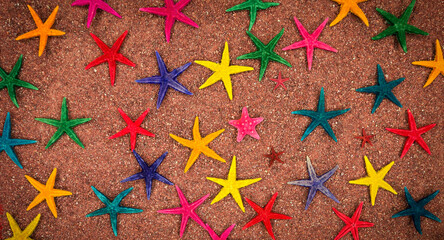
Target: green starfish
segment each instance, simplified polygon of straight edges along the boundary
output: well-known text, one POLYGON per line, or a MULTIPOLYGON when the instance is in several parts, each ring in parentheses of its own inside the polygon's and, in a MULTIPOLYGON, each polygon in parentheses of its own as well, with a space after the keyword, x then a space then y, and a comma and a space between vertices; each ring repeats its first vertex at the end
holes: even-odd
POLYGON ((12 101, 16 106, 18 109, 19 107, 18 102, 17 102, 15 90, 15 86, 19 87, 30 88, 28 89, 38 90, 38 88, 33 85, 29 83, 16 78, 20 71, 22 63, 23 55, 20 55, 20 56, 11 72, 8 75, 1 67, 0 70, 0 77, 2 80, 0 83, 0 90, 6 87, 8 91, 8 93, 12 101))
POLYGON ((259 10, 264 10, 270 7, 279 5, 279 3, 269 2, 264 2, 261 0, 246 0, 246 1, 240 4, 234 6, 226 10, 226 12, 236 11, 243 10, 249 10, 250 12, 250 19, 249 30, 250 32, 256 20, 257 12, 259 10))
POLYGON ((61 137, 64 132, 79 145, 84 149, 84 146, 75 133, 72 128, 76 126, 87 122, 91 120, 91 118, 87 118, 71 119, 68 118, 68 111, 66 103, 66 98, 65 96, 62 103, 61 112, 61 119, 59 120, 43 118, 35 118, 35 120, 54 126, 58 128, 58 129, 51 138, 45 148, 46 149, 48 148, 61 137))
POLYGON ((381 9, 377 8, 375 9, 392 25, 385 30, 376 36, 371 39, 374 40, 378 40, 386 37, 392 35, 396 34, 401 46, 405 52, 407 52, 406 37, 406 33, 411 33, 423 35, 428 35, 428 32, 423 31, 418 28, 407 23, 413 10, 416 0, 412 0, 412 1, 400 18, 398 18, 391 14, 381 9))
POLYGON ((238 57, 237 60, 246 59, 261 59, 261 65, 260 70, 259 81, 261 81, 266 69, 269 62, 271 60, 287 65, 288 67, 292 67, 290 63, 273 51, 284 32, 284 27, 277 36, 276 35, 266 46, 255 36, 251 32, 247 31, 247 34, 251 39, 257 48, 259 50, 238 57))

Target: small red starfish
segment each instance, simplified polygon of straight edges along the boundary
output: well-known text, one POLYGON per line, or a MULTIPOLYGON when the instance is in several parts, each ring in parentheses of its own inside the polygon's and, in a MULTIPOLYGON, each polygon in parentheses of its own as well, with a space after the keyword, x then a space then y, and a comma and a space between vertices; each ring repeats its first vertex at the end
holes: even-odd
POLYGON ((276 84, 273 90, 277 89, 280 85, 281 86, 286 90, 287 90, 286 85, 285 87, 284 82, 288 81, 289 79, 290 78, 286 78, 282 79, 281 77, 281 73, 280 71, 277 79, 270 79, 271 81, 276 82, 276 84))
POLYGON ((366 133, 363 127, 362 129, 362 136, 357 136, 354 138, 361 139, 362 141, 361 147, 362 149, 365 145, 365 143, 369 143, 372 147, 373 145, 371 141, 371 139, 375 136, 373 135, 366 135, 366 133))
POLYGON ((426 150, 428 154, 431 154, 429 148, 425 142, 421 135, 436 126, 436 124, 431 124, 421 128, 417 129, 415 120, 410 110, 407 110, 408 116, 409 126, 410 130, 400 129, 395 129, 387 128, 385 129, 393 133, 403 136, 408 137, 408 138, 406 142, 401 155, 401 158, 405 155, 411 146, 415 141, 425 150, 426 150))
POLYGON ((283 162, 280 158, 279 156, 283 154, 285 152, 283 151, 279 152, 275 152, 274 148, 272 147, 271 146, 271 150, 270 154, 264 154, 264 157, 266 157, 270 159, 269 166, 270 168, 272 164, 276 161, 283 163, 283 162))
POLYGON ((375 224, 369 222, 359 221, 359 219, 362 209, 363 203, 362 201, 351 218, 336 210, 334 207, 332 208, 335 213, 340 219, 346 223, 346 224, 338 234, 335 238, 334 240, 338 240, 344 236, 349 232, 351 232, 353 236, 353 239, 358 240, 359 240, 358 228, 369 227, 373 227, 374 225, 375 224))
POLYGON ((272 229, 271 223, 270 220, 273 219, 291 219, 291 217, 281 214, 275 213, 271 211, 278 193, 276 192, 272 197, 264 208, 262 208, 247 198, 245 198, 249 205, 256 211, 258 215, 245 225, 242 229, 244 230, 262 221, 264 225, 270 236, 274 239, 275 239, 272 229))
POLYGON ((137 134, 140 134, 152 137, 156 136, 154 134, 140 127, 141 124, 144 119, 149 111, 149 109, 148 109, 143 113, 139 117, 134 123, 119 107, 118 110, 120 114, 124 120, 128 125, 128 126, 109 138, 110 139, 112 139, 123 136, 129 133, 130 135, 131 150, 133 151, 135 149, 136 141, 137 134))

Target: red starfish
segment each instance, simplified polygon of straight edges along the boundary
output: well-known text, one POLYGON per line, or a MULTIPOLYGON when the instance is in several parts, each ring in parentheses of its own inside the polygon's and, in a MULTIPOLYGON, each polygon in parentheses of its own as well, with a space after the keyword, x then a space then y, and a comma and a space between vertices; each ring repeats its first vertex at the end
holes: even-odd
POLYGON ((359 219, 361 212, 363 204, 363 202, 362 201, 351 218, 336 210, 334 207, 332 208, 335 213, 340 219, 346 223, 346 224, 338 234, 335 238, 334 240, 338 240, 344 236, 349 232, 351 232, 353 236, 353 239, 358 240, 359 240, 358 228, 369 227, 373 227, 374 225, 375 224, 369 222, 359 221, 359 219))
POLYGON ((269 166, 270 168, 272 164, 276 161, 283 163, 283 162, 280 158, 279 156, 283 154, 285 152, 283 151, 279 152, 275 152, 274 148, 272 147, 271 146, 271 150, 270 154, 264 154, 264 156, 270 159, 269 166))
POLYGON ((287 90, 286 85, 285 87, 284 82, 288 81, 289 79, 290 78, 286 78, 282 79, 281 76, 281 72, 279 72, 279 75, 277 79, 270 79, 271 81, 276 82, 276 85, 273 90, 277 89, 280 85, 281 86, 286 90, 287 90))
POLYGON ((117 40, 113 45, 111 49, 102 41, 96 36, 92 32, 90 34, 104 54, 94 60, 85 67, 86 71, 90 68, 105 62, 108 62, 111 81, 111 85, 114 86, 116 71, 116 60, 122 63, 130 66, 135 68, 135 64, 118 52, 128 32, 129 31, 125 31, 117 40))
POLYGON ((275 213, 271 211, 278 193, 276 192, 272 197, 264 208, 262 208, 247 198, 245 198, 246 200, 249 204, 258 214, 258 215, 245 225, 242 229, 244 230, 262 221, 265 226, 265 227, 269 234, 274 240, 275 238, 272 229, 271 223, 270 220, 273 219, 291 219, 291 217, 281 214, 275 213))
POLYGON ((417 129, 415 120, 410 110, 407 110, 408 116, 409 126, 410 130, 400 129, 395 129, 387 128, 385 129, 389 131, 402 136, 408 137, 401 155, 401 158, 405 155, 411 146, 415 141, 425 150, 426 150, 428 154, 431 154, 429 148, 425 142, 421 135, 436 126, 436 124, 431 124, 421 128, 417 129))
POLYGON ((124 120, 128 125, 128 126, 109 138, 110 139, 112 139, 123 136, 129 133, 130 135, 131 148, 132 152, 135 149, 136 141, 137 134, 140 134, 152 137, 156 136, 155 135, 147 130, 140 127, 141 124, 144 119, 149 111, 149 109, 148 109, 143 113, 139 117, 134 123, 119 107, 118 110, 120 114, 124 120))
POLYGON ((362 149, 365 145, 365 143, 369 143, 372 147, 373 146, 371 140, 374 136, 375 135, 366 135, 366 133, 363 127, 362 129, 362 136, 357 136, 354 138, 361 139, 362 141, 361 147, 362 149))

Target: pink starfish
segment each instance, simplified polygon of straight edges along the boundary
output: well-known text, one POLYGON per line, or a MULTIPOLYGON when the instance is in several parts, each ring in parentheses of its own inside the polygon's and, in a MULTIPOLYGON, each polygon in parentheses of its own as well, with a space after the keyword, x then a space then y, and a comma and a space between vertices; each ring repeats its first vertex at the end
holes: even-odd
POLYGON ((195 209, 205 201, 210 195, 211 194, 208 194, 191 204, 190 205, 180 189, 177 185, 175 185, 182 207, 178 208, 168 209, 159 210, 158 212, 160 213, 169 214, 181 214, 182 218, 180 230, 180 238, 182 238, 185 228, 189 218, 193 219, 195 221, 205 229, 206 229, 206 227, 204 223, 200 218, 195 212, 195 209))
POLYGON ((328 21, 327 17, 324 22, 311 34, 310 35, 307 31, 298 20, 295 16, 294 18, 295 22, 300 33, 304 39, 302 41, 296 42, 282 49, 284 50, 288 50, 295 49, 303 47, 306 47, 307 51, 307 55, 308 67, 310 71, 312 66, 314 48, 316 48, 323 49, 328 51, 337 52, 337 50, 326 44, 322 42, 317 40, 318 38, 325 26, 328 21))
POLYGON ((207 224, 206 225, 206 229, 210 235, 212 239, 213 240, 227 240, 228 237, 231 232, 235 226, 235 224, 232 225, 224 231, 220 237, 215 233, 213 229, 207 224))
POLYGON ((197 28, 199 27, 198 25, 184 14, 180 11, 192 0, 181 0, 175 4, 174 4, 173 0, 165 0, 165 7, 161 8, 141 8, 138 10, 166 17, 165 24, 165 33, 167 42, 171 41, 170 40, 171 30, 175 20, 177 20, 197 28))
POLYGON ((72 6, 82 6, 89 5, 88 14, 87 24, 87 28, 89 28, 96 14, 96 12, 98 8, 103 10, 118 17, 118 18, 122 18, 117 12, 106 3, 102 0, 77 0, 70 5, 72 6))
POLYGON ((240 119, 238 120, 231 120, 230 119, 229 124, 237 128, 238 132, 237 141, 240 142, 246 135, 250 135, 252 137, 256 139, 260 139, 260 138, 255 128, 256 125, 263 121, 263 117, 255 118, 250 118, 246 107, 245 106, 242 110, 242 115, 240 119))
POLYGON ((286 90, 287 90, 286 85, 285 87, 284 82, 288 81, 289 79, 290 78, 286 78, 282 79, 281 77, 281 73, 280 71, 277 79, 270 79, 271 81, 276 82, 276 84, 273 90, 277 89, 280 85, 281 86, 286 90))

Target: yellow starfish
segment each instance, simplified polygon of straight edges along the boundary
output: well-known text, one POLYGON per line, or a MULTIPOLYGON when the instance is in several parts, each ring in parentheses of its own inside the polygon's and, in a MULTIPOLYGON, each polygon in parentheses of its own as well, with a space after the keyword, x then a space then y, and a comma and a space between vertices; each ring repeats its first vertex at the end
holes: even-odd
POLYGON ((213 200, 210 204, 213 204, 223 199, 229 194, 233 195, 232 196, 243 212, 245 212, 245 210, 239 190, 239 189, 247 186, 257 182, 261 180, 261 178, 250 179, 242 180, 236 180, 236 156, 233 156, 232 163, 228 175, 228 179, 221 179, 217 178, 207 177, 207 179, 216 183, 223 186, 219 193, 213 200))
POLYGON ((438 39, 436 41, 436 51, 435 60, 433 61, 416 61, 411 64, 417 65, 424 66, 424 67, 433 68, 433 69, 427 81, 423 87, 425 88, 429 85, 438 77, 440 73, 444 75, 444 62, 442 50, 441 46, 438 39))
POLYGON ((358 5, 358 3, 364 2, 368 0, 331 0, 341 5, 339 14, 337 16, 330 25, 330 26, 334 26, 335 25, 347 16, 348 12, 351 12, 357 16, 364 22, 367 27, 369 26, 369 23, 365 15, 361 9, 358 5))
POLYGON ((32 239, 28 237, 31 235, 37 226, 39 222, 41 215, 39 214, 34 218, 30 224, 26 227, 24 231, 21 230, 17 223, 11 215, 7 212, 6 214, 12 231, 14 235, 10 238, 5 239, 8 240, 32 240, 32 239))
POLYGON ((247 71, 251 71, 255 68, 245 66, 231 65, 230 67, 230 61, 228 44, 229 43, 225 42, 225 46, 223 52, 221 62, 220 64, 214 62, 208 61, 203 61, 197 60, 194 62, 209 69, 215 72, 207 79, 207 80, 204 84, 199 87, 199 89, 203 89, 221 80, 223 81, 226 90, 231 101, 233 97, 232 94, 232 86, 231 79, 230 75, 239 73, 247 71))
POLYGON ((349 183, 354 184, 369 186, 370 188, 370 193, 371 201, 372 205, 374 205, 378 189, 382 188, 389 191, 394 194, 398 194, 397 193, 384 179, 385 176, 394 164, 394 161, 385 166, 380 170, 376 172, 366 156, 364 156, 365 161, 366 169, 368 176, 366 177, 355 180, 349 181, 349 183))
POLYGON ((15 39, 19 40, 31 38, 35 37, 40 36, 39 52, 39 56, 41 56, 44 50, 47 43, 48 36, 60 36, 65 34, 66 33, 55 29, 51 29, 51 28, 54 23, 57 12, 59 7, 57 6, 53 11, 44 24, 42 21, 34 10, 30 5, 27 5, 34 20, 36 25, 37 25, 37 29, 35 29, 20 36, 15 39))
POLYGON ((199 129, 199 120, 197 116, 196 116, 193 128, 193 140, 185 139, 172 134, 169 134, 171 138, 172 138, 184 146, 192 149, 192 151, 189 158, 184 171, 186 173, 189 169, 192 166, 199 156, 202 153, 211 158, 218 160, 222 162, 227 162, 212 150, 207 145, 222 133, 226 129, 222 129, 212 133, 203 138, 201 137, 199 129))
POLYGON ((49 178, 46 184, 46 186, 42 184, 33 178, 29 176, 25 175, 26 179, 40 192, 31 203, 28 207, 27 210, 31 209, 46 199, 47 204, 53 214, 55 218, 57 218, 57 214, 56 207, 54 199, 55 197, 66 196, 72 195, 72 193, 68 191, 56 189, 52 188, 54 187, 57 170, 55 167, 49 178))

